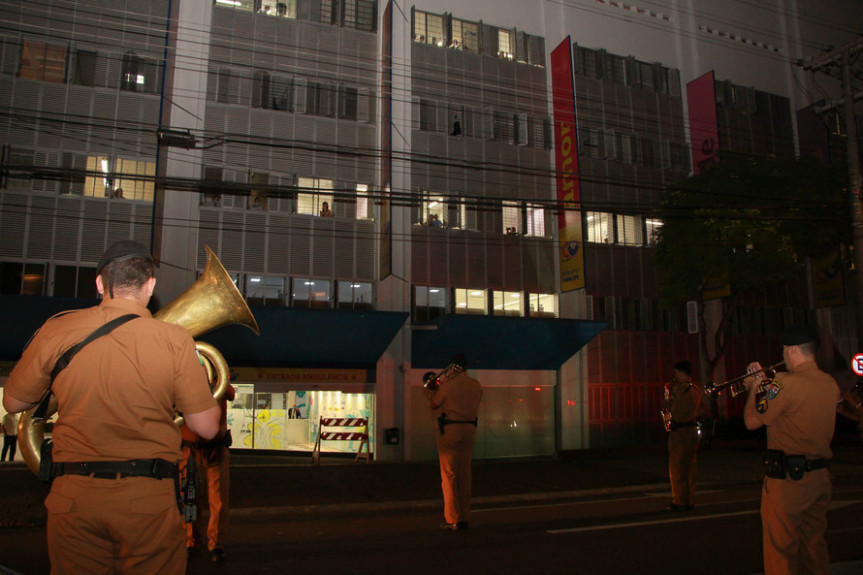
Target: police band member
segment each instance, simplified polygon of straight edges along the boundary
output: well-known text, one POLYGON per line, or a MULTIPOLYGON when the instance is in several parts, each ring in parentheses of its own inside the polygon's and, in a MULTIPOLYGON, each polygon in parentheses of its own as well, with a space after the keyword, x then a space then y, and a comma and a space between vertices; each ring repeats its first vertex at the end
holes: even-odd
POLYGON ((668 446, 669 462, 669 472, 672 494, 672 502, 665 507, 672 511, 684 511, 693 509, 696 490, 696 463, 698 440, 697 424, 703 398, 700 387, 691 381, 691 362, 683 360, 675 364, 673 370, 673 380, 668 386, 663 405, 670 415, 668 446))
POLYGON ((743 380, 748 393, 744 411, 744 423, 750 431, 766 425, 768 451, 764 453, 765 477, 762 489, 761 513, 763 529, 763 552, 765 575, 797 573, 829 574, 829 557, 825 534, 827 526, 826 513, 832 497, 832 485, 827 465, 832 456, 830 445, 834 431, 837 403, 840 397, 838 385, 832 377, 818 368, 815 357, 819 339, 815 328, 801 325, 791 328, 782 334, 783 358, 789 372, 776 374, 772 380, 766 379, 758 361, 750 364, 747 370, 751 375, 743 380))
POLYGON ((146 307, 155 287, 154 262, 146 247, 129 240, 111 244, 97 265, 96 287, 103 300, 98 306, 57 315, 46 322, 34 336, 7 380, 3 402, 6 410, 19 413, 38 404, 50 387, 59 403, 53 433, 53 467, 57 476, 46 499, 48 549, 52 575, 109 574, 184 574, 186 567, 183 520, 179 513, 176 478, 181 443, 180 430, 174 422, 175 409, 184 413, 186 424, 202 437, 212 438, 219 429, 219 411, 189 332, 185 328, 154 319, 146 307), (139 316, 85 345, 51 383, 51 372, 64 352, 113 319, 130 313, 139 316))
POLYGON ((467 529, 469 524, 471 499, 471 460, 478 419, 478 411, 482 396, 481 384, 466 372, 467 362, 463 354, 458 354, 453 359, 450 366, 444 373, 451 372, 450 376, 440 377, 436 385, 425 385, 425 391, 432 410, 439 412, 438 421, 439 427, 438 444, 445 522, 440 525, 442 529, 456 531, 467 529))

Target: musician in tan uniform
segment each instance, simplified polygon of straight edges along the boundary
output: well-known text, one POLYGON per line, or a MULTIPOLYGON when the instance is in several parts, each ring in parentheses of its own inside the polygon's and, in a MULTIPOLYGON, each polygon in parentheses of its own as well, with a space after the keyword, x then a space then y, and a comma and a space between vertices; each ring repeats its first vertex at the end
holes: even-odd
POLYGON ((662 405, 670 414, 668 446, 669 460, 669 473, 672 491, 672 502, 665 507, 672 511, 693 510, 696 490, 696 464, 698 440, 697 422, 703 398, 700 387, 691 381, 691 362, 681 361, 674 365, 672 380, 662 405))
POLYGON ((744 413, 744 423, 751 430, 766 426, 768 449, 764 455, 766 477, 762 489, 761 513, 763 528, 763 548, 765 575, 806 573, 829 574, 829 557, 825 534, 827 526, 826 513, 832 497, 832 485, 827 465, 832 456, 830 445, 834 431, 837 403, 840 396, 836 380, 818 368, 815 358, 818 341, 818 332, 809 326, 797 326, 786 331, 782 336, 784 362, 789 372, 776 374, 774 380, 765 379, 761 365, 754 361, 747 370, 751 375, 743 380, 748 392, 744 413))
POLYGON ((210 440, 202 439, 185 425, 181 426, 183 459, 181 463, 181 474, 188 479, 187 471, 190 463, 196 467, 196 475, 200 480, 200 489, 196 490, 197 496, 197 512, 195 521, 187 522, 187 533, 186 546, 190 556, 196 555, 197 545, 205 542, 212 562, 221 562, 225 560, 224 549, 229 519, 230 503, 230 447, 233 441, 227 423, 227 414, 228 402, 234 401, 236 390, 229 384, 219 402, 221 416, 218 433, 210 440), (201 511, 205 501, 209 512, 209 516, 206 526, 201 511))
POLYGON ((183 523, 178 509, 177 462, 180 457, 180 430, 173 422, 175 409, 182 411, 189 426, 204 437, 212 437, 218 431, 219 409, 212 396, 193 341, 185 328, 153 319, 146 306, 155 287, 154 261, 144 246, 127 240, 110 245, 97 266, 96 288, 103 299, 99 306, 58 315, 48 320, 33 338, 7 380, 4 407, 14 413, 34 407, 51 388, 59 404, 53 434, 53 468, 56 476, 46 501, 48 547, 52 574, 184 574, 186 566, 183 523), (85 345, 51 384, 51 374, 61 354, 109 321, 129 313, 139 316, 85 345))
POLYGON ((471 460, 478 418, 478 411, 482 396, 482 389, 480 383, 466 373, 467 363, 465 357, 459 354, 454 357, 450 366, 458 373, 450 377, 445 377, 436 388, 427 385, 426 392, 432 409, 441 411, 438 418, 439 429, 438 446, 444 504, 445 523, 440 526, 444 529, 455 531, 467 529, 469 525, 471 498, 471 460))

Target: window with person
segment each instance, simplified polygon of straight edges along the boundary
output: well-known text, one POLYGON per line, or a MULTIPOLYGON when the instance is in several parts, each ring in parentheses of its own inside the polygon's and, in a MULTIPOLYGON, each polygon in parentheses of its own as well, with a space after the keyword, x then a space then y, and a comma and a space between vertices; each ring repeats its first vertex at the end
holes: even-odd
POLYGON ((553 294, 527 293, 528 315, 532 317, 558 317, 557 296, 553 294))
POLYGON ((337 299, 336 308, 341 309, 368 310, 374 309, 374 304, 372 286, 371 282, 343 281, 337 281, 337 299))
POLYGON ((448 306, 447 295, 447 288, 438 286, 414 286, 413 317, 414 321, 427 321, 443 315, 447 313, 448 306))
POLYGON ((154 196, 156 166, 155 162, 105 156, 88 156, 87 161, 83 195, 92 197, 118 199, 152 201, 154 196))
POLYGON ((330 210, 332 210, 333 202, 333 193, 334 189, 332 180, 300 177, 298 181, 297 203, 296 212, 302 214, 321 215, 323 205, 326 201, 330 210))
POLYGON ((292 283, 291 306, 298 308, 321 309, 329 308, 332 297, 331 288, 331 281, 318 279, 304 278, 293 278, 292 283))
POLYGON ((456 314, 477 315, 486 315, 488 306, 487 293, 485 290, 473 289, 462 289, 458 288, 454 290, 454 310, 456 314))
POLYGON ((414 10, 414 28, 413 41, 420 43, 440 46, 444 46, 445 42, 444 29, 444 16, 425 12, 418 10, 414 10))
POLYGON ((502 214, 503 232, 508 235, 517 235, 522 233, 521 208, 520 203, 509 201, 502 201, 502 214))

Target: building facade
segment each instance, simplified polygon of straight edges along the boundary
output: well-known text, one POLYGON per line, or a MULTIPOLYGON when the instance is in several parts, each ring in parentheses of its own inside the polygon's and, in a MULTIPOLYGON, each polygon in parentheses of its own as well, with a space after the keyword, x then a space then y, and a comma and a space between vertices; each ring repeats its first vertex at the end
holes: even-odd
MULTIPOLYGON (((5 340, 3 361, 13 362, 33 328, 56 308, 92 304, 95 263, 112 240, 131 238, 151 246, 160 263, 157 305, 175 300, 206 267, 205 244, 216 253, 262 325, 260 339, 233 325, 212 334, 231 363, 239 392, 230 417, 238 448, 312 450, 320 417, 368 417, 373 450, 380 459, 433 459, 436 427, 422 393, 422 374, 444 369, 453 353, 465 352, 485 390, 475 454, 483 458, 549 455, 562 450, 641 444, 662 439, 658 405, 673 362, 682 358, 704 363, 686 307, 662 310, 651 248, 660 222, 651 216, 665 187, 685 180, 701 161, 689 87, 709 73, 719 150, 793 157, 800 152, 796 112, 840 91, 836 81, 807 74, 796 62, 863 28, 854 1, 744 5, 736 2, 632 3, 597 0, 471 3, 431 0, 409 4, 371 0, 139 0, 24 3, 0 0, 0 143, 3 147, 0 189, 0 267, 4 308, 21 326, 5 340), (579 200, 574 209, 560 201, 554 95, 558 80, 549 56, 558 48, 570 53, 579 200), (576 213, 580 222, 581 286, 562 282, 562 216, 576 213)), ((731 377, 757 353, 768 353, 783 325, 814 320, 831 334, 839 355, 851 356, 856 342, 844 318, 854 299, 818 309, 805 283, 748 303, 725 367, 731 377)), ((331 451, 357 450, 350 442, 324 442, 331 451)))

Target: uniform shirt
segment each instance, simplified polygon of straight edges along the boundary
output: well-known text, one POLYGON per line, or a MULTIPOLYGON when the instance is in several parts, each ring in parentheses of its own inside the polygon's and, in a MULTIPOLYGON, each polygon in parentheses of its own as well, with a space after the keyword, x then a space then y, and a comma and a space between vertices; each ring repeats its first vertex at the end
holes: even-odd
POLYGON ((672 419, 677 423, 682 423, 695 422, 698 417, 699 410, 701 403, 701 392, 699 387, 692 383, 686 383, 681 386, 681 384, 675 384, 672 392, 672 396, 669 409, 672 415, 672 419))
POLYGON ((194 342, 185 328, 154 319, 146 308, 134 301, 123 299, 106 299, 98 306, 58 316, 47 321, 34 337, 11 373, 6 385, 6 392, 24 402, 38 402, 50 385, 50 374, 58 358, 69 348, 112 319, 130 313, 141 316, 92 341, 81 350, 55 380, 52 389, 58 402, 58 414, 53 433, 53 460, 58 461, 107 461, 158 458, 174 461, 180 459, 180 430, 173 422, 175 410, 196 414, 214 406, 205 371, 197 355, 194 342))
POLYGON ((4 435, 11 436, 17 436, 18 420, 17 414, 7 413, 3 419, 3 429, 4 435))
POLYGON ((432 398, 431 404, 433 409, 441 408, 448 420, 469 421, 476 419, 482 395, 482 388, 478 381, 470 376, 465 371, 452 378, 445 380, 435 392, 432 398))
POLYGON ((840 396, 838 386, 832 377, 819 369, 814 361, 804 363, 791 372, 778 373, 772 383, 765 385, 764 394, 756 403, 756 418, 767 427, 768 449, 781 450, 790 455, 804 455, 809 459, 832 458, 830 444, 834 433, 836 406, 840 396))

